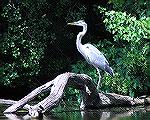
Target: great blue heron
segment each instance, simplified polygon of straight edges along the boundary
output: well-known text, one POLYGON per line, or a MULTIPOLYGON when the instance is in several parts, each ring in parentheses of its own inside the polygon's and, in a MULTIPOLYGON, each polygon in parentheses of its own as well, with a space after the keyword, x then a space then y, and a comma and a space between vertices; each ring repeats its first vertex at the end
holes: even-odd
POLYGON ((68 25, 72 25, 81 26, 83 27, 83 31, 78 33, 76 41, 76 45, 78 50, 83 56, 87 62, 95 67, 99 75, 99 79, 97 87, 98 90, 100 84, 101 78, 101 77, 100 73, 99 68, 107 72, 108 74, 109 72, 109 75, 113 76, 113 69, 110 67, 108 62, 104 55, 94 46, 88 43, 83 45, 82 46, 81 40, 82 38, 85 34, 87 30, 87 24, 82 20, 78 20, 80 21, 69 23, 68 24, 68 25))

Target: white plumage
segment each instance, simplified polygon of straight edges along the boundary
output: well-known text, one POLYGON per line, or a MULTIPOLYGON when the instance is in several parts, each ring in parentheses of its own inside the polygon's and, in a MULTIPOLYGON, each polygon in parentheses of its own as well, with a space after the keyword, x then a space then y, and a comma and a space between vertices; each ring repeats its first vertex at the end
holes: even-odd
POLYGON ((78 33, 76 41, 76 45, 78 50, 83 56, 88 63, 94 66, 97 70, 99 75, 99 79, 97 88, 99 88, 100 80, 101 80, 101 76, 99 70, 99 68, 105 71, 111 75, 112 77, 113 75, 113 69, 110 67, 108 62, 104 55, 94 46, 93 45, 88 43, 83 45, 82 46, 81 40, 82 38, 85 34, 87 30, 87 25, 83 20, 79 20, 79 21, 71 23, 68 23, 68 25, 72 25, 81 26, 83 27, 83 31, 78 33))

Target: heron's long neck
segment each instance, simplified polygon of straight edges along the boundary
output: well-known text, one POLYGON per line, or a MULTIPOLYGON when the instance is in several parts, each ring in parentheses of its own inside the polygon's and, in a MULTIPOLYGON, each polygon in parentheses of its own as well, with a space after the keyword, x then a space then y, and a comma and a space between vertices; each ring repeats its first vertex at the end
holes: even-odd
POLYGON ((83 31, 81 32, 79 32, 78 36, 77 34, 76 45, 78 50, 82 55, 82 45, 81 40, 82 38, 85 34, 87 30, 87 25, 83 26, 83 31))

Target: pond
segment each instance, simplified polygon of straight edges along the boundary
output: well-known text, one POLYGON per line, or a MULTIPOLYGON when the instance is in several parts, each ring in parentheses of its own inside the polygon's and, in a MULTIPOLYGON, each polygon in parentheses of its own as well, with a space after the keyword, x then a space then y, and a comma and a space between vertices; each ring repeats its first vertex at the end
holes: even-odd
MULTIPOLYGON (((61 111, 53 112, 55 111, 46 112, 41 120, 150 120, 150 106, 139 106, 135 107, 119 107, 103 109, 95 110, 87 110, 83 111, 75 110, 61 111)), ((15 115, 17 114, 10 114, 4 115, 2 112, 4 108, 5 107, 0 105, 0 120, 31 120, 30 116, 29 115, 21 114, 15 115)))

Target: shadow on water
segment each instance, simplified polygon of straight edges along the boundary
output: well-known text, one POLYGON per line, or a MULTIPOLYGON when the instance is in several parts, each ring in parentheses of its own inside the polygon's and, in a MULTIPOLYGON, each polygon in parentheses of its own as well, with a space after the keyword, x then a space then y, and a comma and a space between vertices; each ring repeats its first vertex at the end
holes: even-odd
MULTIPOLYGON (((89 110, 81 111, 77 110, 65 111, 55 111, 46 112, 41 120, 150 120, 150 106, 138 106, 136 107, 119 107, 103 109, 95 110, 89 110)), ((1 112, 5 110, 6 108, 6 106, 4 106, 0 105, 0 120, 31 120, 30 116, 26 114, 9 114, 5 115, 1 112)), ((39 120, 41 119, 37 119, 35 120, 39 120)))

